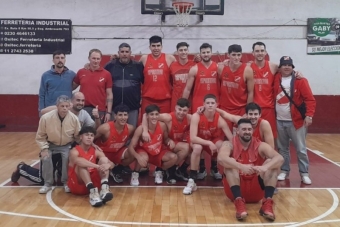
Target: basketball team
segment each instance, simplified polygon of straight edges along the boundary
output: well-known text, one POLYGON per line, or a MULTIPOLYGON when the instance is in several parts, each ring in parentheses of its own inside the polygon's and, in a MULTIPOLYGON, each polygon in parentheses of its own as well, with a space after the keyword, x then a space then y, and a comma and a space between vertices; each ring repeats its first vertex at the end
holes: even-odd
POLYGON ((152 36, 149 40, 151 54, 143 55, 138 62, 131 59, 131 46, 124 42, 118 47, 118 51, 104 67, 100 66, 102 55, 99 49, 92 49, 89 53, 89 62, 76 73, 65 66, 66 56, 62 51, 56 51, 53 55, 53 66, 42 75, 39 93, 39 108, 40 120, 36 136, 36 140, 40 148, 40 169, 33 168, 23 162, 19 163, 12 175, 12 181, 17 182, 21 176, 41 185, 39 193, 44 194, 51 190, 58 178, 63 183, 65 192, 81 195, 89 194, 89 199, 92 206, 99 207, 114 198, 108 183, 110 175, 116 183, 123 183, 121 173, 131 173, 130 185, 139 186, 139 175, 149 168, 150 164, 155 166, 154 177, 155 184, 162 184, 163 180, 170 184, 174 184, 178 181, 187 181, 182 194, 189 195, 197 190, 196 182, 208 176, 204 159, 205 153, 211 156, 210 173, 211 177, 217 180, 222 180, 227 197, 234 202, 237 220, 244 220, 247 216, 246 203, 261 202, 260 215, 271 221, 275 220, 273 197, 276 191, 277 180, 282 181, 289 177, 290 169, 290 139, 297 153, 299 173, 303 184, 312 184, 308 171, 309 163, 306 146, 306 135, 315 111, 316 103, 307 79, 300 73, 295 71, 292 57, 283 56, 277 64, 264 60, 267 54, 265 43, 255 42, 252 47, 254 62, 241 62, 242 54, 242 46, 234 44, 228 47, 228 60, 217 63, 211 60, 213 50, 211 44, 203 43, 200 47, 200 54, 192 61, 188 59, 189 46, 185 41, 176 45, 178 59, 169 54, 162 53, 162 37, 152 36), (73 91, 79 87, 79 91, 73 91))

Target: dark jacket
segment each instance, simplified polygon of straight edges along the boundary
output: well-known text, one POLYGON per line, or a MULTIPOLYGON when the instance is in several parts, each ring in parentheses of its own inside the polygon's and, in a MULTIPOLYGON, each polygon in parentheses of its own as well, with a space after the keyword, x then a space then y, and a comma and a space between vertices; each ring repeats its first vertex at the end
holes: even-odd
POLYGON ((144 67, 142 63, 131 60, 128 64, 124 64, 117 60, 113 60, 108 63, 104 68, 109 71, 112 77, 113 85, 112 89, 113 93, 113 108, 118 105, 122 103, 126 105, 132 110, 137 110, 140 108, 141 96, 141 84, 144 83, 144 78, 143 71, 144 67))

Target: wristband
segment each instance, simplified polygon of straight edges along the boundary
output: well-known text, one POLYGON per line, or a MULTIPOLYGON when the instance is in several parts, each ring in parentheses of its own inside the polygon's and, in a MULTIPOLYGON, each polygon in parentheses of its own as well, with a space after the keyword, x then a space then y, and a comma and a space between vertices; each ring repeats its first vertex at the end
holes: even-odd
POLYGON ((113 113, 107 112, 106 113, 106 114, 110 114, 111 115, 113 113))

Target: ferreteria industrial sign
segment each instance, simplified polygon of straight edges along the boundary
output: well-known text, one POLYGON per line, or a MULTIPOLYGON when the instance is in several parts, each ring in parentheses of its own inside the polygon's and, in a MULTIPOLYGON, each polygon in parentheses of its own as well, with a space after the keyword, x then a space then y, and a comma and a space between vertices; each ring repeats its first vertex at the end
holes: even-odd
POLYGON ((340 54, 340 18, 309 18, 307 22, 307 44, 308 42, 307 50, 307 54, 315 55, 328 54, 340 54))
POLYGON ((61 19, 0 19, 0 54, 51 54, 57 50, 62 50, 67 54, 71 54, 72 32, 72 27, 71 20, 61 19))

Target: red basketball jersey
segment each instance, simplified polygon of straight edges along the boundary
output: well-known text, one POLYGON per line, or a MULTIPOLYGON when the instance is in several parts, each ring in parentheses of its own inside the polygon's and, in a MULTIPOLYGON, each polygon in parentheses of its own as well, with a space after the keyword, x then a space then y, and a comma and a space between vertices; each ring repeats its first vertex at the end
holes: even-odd
POLYGON ((207 117, 203 114, 200 115, 200 118, 198 126, 198 134, 197 136, 201 138, 206 140, 210 140, 214 138, 216 138, 220 136, 220 131, 221 131, 218 127, 218 121, 220 114, 216 112, 214 115, 214 118, 212 122, 210 121, 208 121, 207 117))
POLYGON ((196 112, 196 111, 198 107, 203 105, 204 100, 204 96, 208 94, 212 94, 216 96, 216 98, 219 98, 219 83, 217 71, 217 64, 213 61, 211 64, 208 68, 205 66, 200 62, 198 63, 197 64, 197 72, 195 80, 194 88, 193 93, 193 97, 192 112, 196 112))
POLYGON ((142 89, 142 96, 145 97, 154 99, 158 100, 171 99, 170 71, 166 61, 166 56, 163 52, 160 57, 156 59, 150 54, 148 54, 143 73, 144 73, 144 83, 142 89))
MULTIPOLYGON (((75 148, 78 152, 79 153, 79 157, 81 157, 95 164, 96 164, 96 161, 95 148, 92 146, 91 145, 88 151, 89 152, 85 152, 80 145, 75 146, 75 148)), ((68 168, 68 175, 72 174, 75 170, 76 165, 72 166, 73 167, 69 166, 68 168)), ((93 168, 88 168, 88 171, 91 172, 95 169, 93 168)))
POLYGON ((187 119, 187 117, 186 115, 182 122, 179 122, 176 117, 174 112, 171 112, 170 114, 172 118, 172 123, 171 128, 169 132, 169 138, 177 142, 182 142, 187 141, 188 132, 189 132, 190 125, 187 119))
MULTIPOLYGON (((232 141, 233 143, 233 151, 231 155, 237 162, 244 164, 252 164, 256 166, 262 166, 262 165, 265 161, 266 160, 260 156, 258 149, 261 143, 261 141, 257 138, 253 137, 250 144, 246 150, 244 150, 239 137, 235 136, 232 141)), ((255 177, 257 177, 257 173, 255 173, 251 175, 245 175, 241 172, 239 174, 250 178, 255 177)))
POLYGON ((196 63, 192 61, 188 61, 187 63, 183 65, 179 62, 175 61, 177 62, 173 62, 170 66, 170 74, 172 79, 172 83, 173 87, 172 94, 171 111, 173 111, 176 105, 177 101, 177 100, 181 98, 186 85, 187 80, 189 71, 196 63))
POLYGON ((110 127, 110 131, 109 138, 104 142, 102 142, 100 138, 97 140, 95 144, 96 144, 105 152, 118 152, 126 143, 129 138, 129 133, 128 126, 126 123, 122 132, 120 134, 116 129, 113 121, 109 121, 108 123, 110 127))
POLYGON ((139 147, 146 151, 148 154, 152 155, 156 155, 160 153, 162 149, 163 139, 163 131, 159 122, 158 121, 154 132, 155 133, 148 132, 150 136, 151 141, 149 142, 144 142, 140 140, 139 145, 139 147))
POLYGON ((274 76, 271 71, 269 61, 265 61, 265 64, 263 68, 259 68, 254 62, 250 65, 253 71, 255 85, 254 86, 254 102, 257 103, 260 107, 265 108, 274 108, 274 92, 273 88, 274 80, 274 76))
POLYGON ((263 142, 264 142, 260 132, 260 125, 263 119, 261 118, 259 118, 258 121, 257 126, 256 126, 254 130, 253 128, 253 135, 252 135, 253 137, 258 139, 263 142))
POLYGON ((247 65, 244 63, 234 72, 232 72, 229 67, 224 67, 221 74, 220 105, 221 109, 238 109, 246 106, 247 102, 248 93, 246 84, 244 78, 244 72, 247 65))

